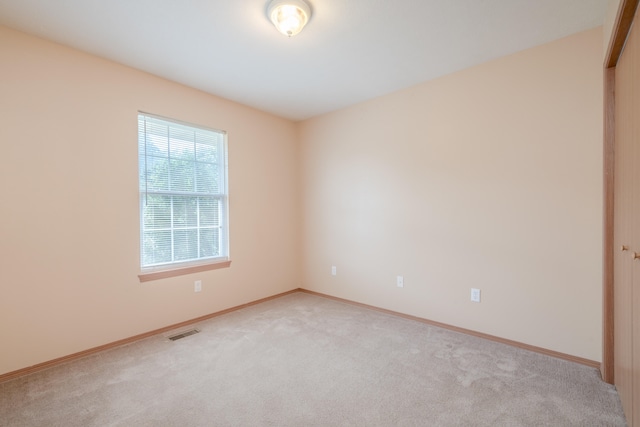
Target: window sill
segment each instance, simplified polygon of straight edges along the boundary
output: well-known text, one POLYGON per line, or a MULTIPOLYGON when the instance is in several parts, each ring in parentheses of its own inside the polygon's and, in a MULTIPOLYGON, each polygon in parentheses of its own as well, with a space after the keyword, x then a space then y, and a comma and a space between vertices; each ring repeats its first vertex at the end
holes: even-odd
POLYGON ((231 261, 229 260, 212 263, 192 266, 178 267, 167 270, 152 271, 146 273, 142 273, 138 275, 140 282, 144 282, 179 276, 211 270, 230 267, 231 261))

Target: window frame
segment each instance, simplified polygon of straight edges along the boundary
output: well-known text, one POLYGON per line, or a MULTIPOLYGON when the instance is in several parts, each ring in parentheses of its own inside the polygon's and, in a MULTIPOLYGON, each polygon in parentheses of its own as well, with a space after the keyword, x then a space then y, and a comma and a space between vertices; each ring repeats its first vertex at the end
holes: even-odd
MULTIPOLYGON (((225 131, 144 112, 139 110, 137 115, 138 125, 138 197, 139 213, 138 217, 139 231, 139 265, 140 271, 138 275, 140 282, 155 280, 217 269, 229 267, 231 263, 230 254, 229 229, 228 153, 228 135, 225 131), (219 192, 222 205, 221 209, 220 228, 221 255, 212 257, 170 262, 148 266, 143 266, 144 224, 142 198, 148 196, 149 191, 142 188, 141 181, 142 174, 146 175, 146 171, 141 170, 141 156, 145 156, 145 165, 147 161, 146 153, 142 155, 140 138, 145 137, 145 144, 146 149, 146 130, 144 137, 140 132, 140 120, 146 120, 146 118, 166 122, 170 127, 173 123, 178 127, 184 127, 196 131, 213 132, 219 135, 222 139, 220 146, 222 150, 221 157, 218 163, 222 184, 219 192)), ((174 196, 184 195, 182 191, 166 192, 174 196)), ((193 195, 203 194, 193 190, 193 195)), ((196 229, 200 230, 199 223, 196 229)))

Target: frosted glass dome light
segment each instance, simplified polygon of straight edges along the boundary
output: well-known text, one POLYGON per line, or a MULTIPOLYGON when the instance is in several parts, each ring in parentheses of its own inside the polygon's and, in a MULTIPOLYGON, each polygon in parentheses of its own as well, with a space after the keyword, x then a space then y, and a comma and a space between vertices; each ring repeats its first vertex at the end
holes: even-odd
POLYGON ((310 6, 303 0, 272 0, 268 7, 268 15, 270 19, 279 32, 289 37, 296 35, 302 30, 308 21, 311 15, 310 6))

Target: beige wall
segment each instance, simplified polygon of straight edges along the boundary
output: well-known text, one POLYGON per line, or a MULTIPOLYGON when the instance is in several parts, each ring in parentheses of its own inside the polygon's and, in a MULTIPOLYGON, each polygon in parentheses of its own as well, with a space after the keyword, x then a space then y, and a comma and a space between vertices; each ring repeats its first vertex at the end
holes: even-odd
POLYGON ((300 287, 298 174, 296 129, 294 123, 77 51, 0 27, 0 179, 3 200, 0 214, 0 374, 300 287), (228 131, 232 268, 145 283, 139 283, 139 218, 137 185, 137 114, 139 110, 228 131), (194 294, 193 281, 201 279, 204 291, 194 294))
POLYGON ((601 359, 602 31, 601 27, 432 81, 359 105, 303 122, 300 126, 303 221, 303 287, 317 291, 594 360, 601 359), (482 289, 482 303, 470 303, 469 296, 472 286, 482 289), (396 275, 404 275, 405 288, 396 288, 396 275), (330 276, 331 265, 337 266, 337 277, 330 276))

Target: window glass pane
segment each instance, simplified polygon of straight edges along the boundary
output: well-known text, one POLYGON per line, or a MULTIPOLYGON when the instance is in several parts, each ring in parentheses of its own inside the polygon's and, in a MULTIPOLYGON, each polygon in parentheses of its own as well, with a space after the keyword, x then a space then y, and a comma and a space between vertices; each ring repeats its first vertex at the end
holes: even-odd
POLYGON ((219 186, 218 166, 216 164, 204 163, 197 163, 197 186, 196 191, 201 192, 208 193, 212 193, 216 194, 220 191, 219 186))
POLYGON ((146 121, 143 122, 145 131, 148 138, 153 138, 155 137, 167 139, 169 135, 169 127, 170 123, 152 119, 147 118, 146 121))
POLYGON ((148 194, 146 195, 142 194, 141 197, 143 221, 142 222, 145 230, 160 229, 168 229, 171 225, 171 197, 167 196, 148 194))
POLYGON ((172 159, 182 159, 193 160, 195 155, 195 149, 193 139, 193 132, 189 135, 185 135, 182 131, 180 136, 173 135, 175 131, 172 130, 171 139, 170 137, 169 143, 170 149, 169 154, 172 159))
POLYGON ((142 192, 146 191, 146 185, 147 185, 146 181, 147 165, 143 150, 141 151, 139 155, 139 190, 142 192))
POLYGON ((151 265, 172 262, 171 239, 171 233, 170 229, 165 231, 145 231, 143 235, 143 265, 151 265))
POLYGON ((185 230, 174 230, 174 256, 176 261, 181 261, 194 259, 198 259, 198 234, 197 229, 189 229, 185 230))
POLYGON ((219 238, 220 230, 216 228, 214 229, 206 229, 200 228, 200 240, 201 244, 200 251, 200 257, 212 257, 220 255, 219 246, 219 238))
POLYGON ((216 227, 220 225, 219 210, 220 212, 219 200, 212 198, 200 198, 200 227, 209 227, 213 226, 216 227))
POLYGON ((145 141, 146 145, 146 156, 152 156, 168 158, 169 152, 168 139, 167 135, 162 135, 147 134, 147 137, 145 141))
POLYGON ((195 188, 194 176, 195 168, 195 163, 187 160, 171 159, 170 162, 170 188, 172 191, 185 192, 193 192, 195 188))
POLYGON ((169 159, 147 156, 146 161, 146 169, 143 173, 146 178, 146 188, 142 184, 140 189, 145 189, 148 191, 169 190, 169 159))
POLYGON ((173 221, 174 227, 197 227, 198 209, 198 198, 185 196, 185 197, 176 196, 173 200, 173 221))
POLYGON ((162 156, 167 157, 168 153, 168 133, 169 129, 166 124, 155 123, 144 119, 144 117, 140 116, 138 130, 139 128, 139 135, 140 153, 145 154, 144 146, 146 145, 146 155, 162 156))
POLYGON ((196 160, 200 162, 206 162, 213 163, 217 162, 217 148, 215 145, 211 145, 198 143, 196 145, 196 160))
POLYGON ((196 132, 195 138, 195 142, 199 144, 204 144, 212 146, 216 146, 221 140, 221 134, 214 132, 196 132))

